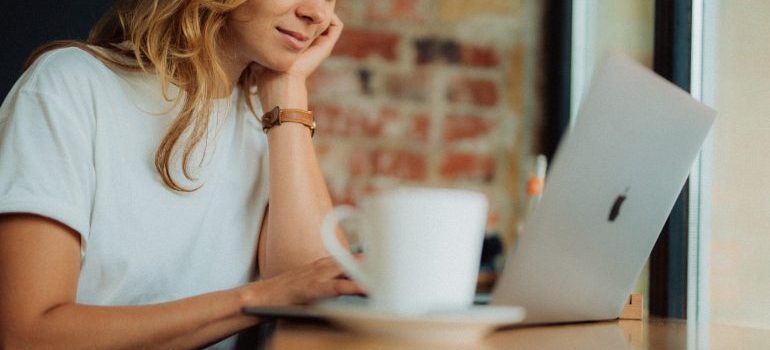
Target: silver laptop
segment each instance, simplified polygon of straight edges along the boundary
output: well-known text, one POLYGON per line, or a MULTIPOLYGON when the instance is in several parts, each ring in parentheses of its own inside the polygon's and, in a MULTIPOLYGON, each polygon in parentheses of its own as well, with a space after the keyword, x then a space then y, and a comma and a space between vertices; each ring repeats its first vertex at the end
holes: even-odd
MULTIPOLYGON (((596 76, 573 129, 562 142, 550 169, 543 196, 518 240, 515 249, 509 250, 501 278, 491 296, 491 304, 521 306, 526 309, 525 324, 613 319, 618 317, 684 183, 715 117, 715 112, 699 103, 686 93, 643 67, 623 57, 609 57, 596 76)), ((329 317, 322 308, 282 307, 253 307, 244 309, 244 313, 266 317, 329 317)), ((341 302, 365 305, 365 300, 347 297, 341 302)))
POLYGON ((528 311, 524 324, 614 319, 619 316, 672 208, 715 118, 715 111, 699 103, 688 94, 633 61, 620 56, 610 56, 597 74, 580 110, 574 127, 562 141, 550 169, 541 200, 531 215, 514 248, 509 251, 501 277, 492 294, 492 304, 522 305, 528 311))

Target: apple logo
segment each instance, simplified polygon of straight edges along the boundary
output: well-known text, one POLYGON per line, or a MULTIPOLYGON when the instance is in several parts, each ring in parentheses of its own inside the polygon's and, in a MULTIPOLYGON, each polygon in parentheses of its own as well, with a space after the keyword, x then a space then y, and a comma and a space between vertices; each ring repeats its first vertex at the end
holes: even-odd
POLYGON ((611 208, 608 219, 609 222, 614 222, 617 218, 619 216, 622 204, 623 204, 627 197, 630 187, 627 187, 625 191, 616 198, 611 208))

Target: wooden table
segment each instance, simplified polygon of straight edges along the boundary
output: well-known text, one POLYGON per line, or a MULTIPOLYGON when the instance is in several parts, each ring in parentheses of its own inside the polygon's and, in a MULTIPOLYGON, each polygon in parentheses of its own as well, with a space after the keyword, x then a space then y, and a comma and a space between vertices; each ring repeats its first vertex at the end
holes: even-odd
POLYGON ((562 325, 510 328, 497 330, 475 344, 461 346, 401 341, 360 336, 328 325, 317 323, 301 323, 282 321, 269 333, 263 333, 268 338, 261 341, 266 349, 289 350, 319 350, 332 349, 336 350, 401 349, 541 349, 732 349, 770 349, 770 330, 709 324, 698 325, 680 320, 654 318, 641 321, 625 320, 562 325))

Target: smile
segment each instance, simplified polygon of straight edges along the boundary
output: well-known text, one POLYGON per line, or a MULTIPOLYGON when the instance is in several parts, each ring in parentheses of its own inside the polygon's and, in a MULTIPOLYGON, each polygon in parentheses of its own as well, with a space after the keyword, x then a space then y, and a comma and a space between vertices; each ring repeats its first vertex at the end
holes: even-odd
POLYGON ((291 31, 280 27, 275 27, 283 36, 289 47, 296 50, 300 50, 304 49, 307 45, 308 41, 308 37, 305 36, 300 33, 291 31))

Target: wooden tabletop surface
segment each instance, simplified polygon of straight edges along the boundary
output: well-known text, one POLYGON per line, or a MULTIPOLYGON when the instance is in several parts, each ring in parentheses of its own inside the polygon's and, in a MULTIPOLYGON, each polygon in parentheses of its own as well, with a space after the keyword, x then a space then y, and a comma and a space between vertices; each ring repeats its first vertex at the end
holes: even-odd
POLYGON ((652 318, 640 321, 627 320, 530 327, 519 327, 500 329, 471 344, 447 344, 380 338, 356 334, 327 324, 280 321, 262 342, 265 349, 290 350, 300 350, 391 349, 395 350, 408 349, 573 349, 770 349, 770 330, 722 325, 688 323, 682 320, 652 318))

